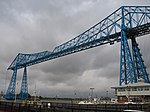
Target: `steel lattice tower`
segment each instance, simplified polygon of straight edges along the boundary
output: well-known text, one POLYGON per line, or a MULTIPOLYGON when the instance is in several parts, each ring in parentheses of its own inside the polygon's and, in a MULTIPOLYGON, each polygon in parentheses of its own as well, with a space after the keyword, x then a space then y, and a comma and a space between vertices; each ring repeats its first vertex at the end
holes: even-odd
POLYGON ((127 40, 126 34, 124 30, 121 32, 121 51, 120 55, 121 53, 120 58, 120 83, 119 83, 120 85, 125 84, 125 85, 131 83, 136 82, 136 77, 134 72, 134 68, 132 59, 129 47, 127 40))
POLYGON ((150 6, 122 6, 104 19, 84 32, 72 39, 60 45, 55 47, 52 51, 45 51, 37 53, 29 54, 25 54, 19 53, 11 64, 8 68, 8 69, 13 70, 13 73, 5 98, 9 99, 14 98, 15 94, 16 81, 17 69, 25 68, 24 71, 21 88, 20 97, 22 99, 26 99, 27 97, 28 90, 27 77, 27 72, 26 67, 30 66, 50 60, 81 51, 99 46, 107 44, 113 45, 116 41, 121 43, 120 48, 120 76, 119 85, 124 85, 132 83, 136 83, 139 78, 143 78, 145 82, 146 83, 150 83, 149 76, 146 70, 146 66, 144 64, 140 50, 136 41, 136 38, 145 35, 150 34, 150 6), (128 41, 131 40, 132 46, 131 44, 131 49, 128 41))
POLYGON ((24 99, 28 98, 28 89, 27 76, 27 71, 26 67, 24 67, 24 71, 22 80, 21 89, 20 93, 18 98, 20 99, 24 99))
POLYGON ((6 95, 4 95, 4 98, 9 99, 14 99, 15 97, 16 83, 17 71, 16 67, 13 71, 13 74, 9 85, 7 91, 6 95))
POLYGON ((135 38, 130 39, 132 40, 132 51, 133 57, 134 67, 135 73, 137 77, 135 78, 140 79, 140 78, 144 79, 145 84, 146 83, 149 83, 150 82, 148 76, 148 74, 146 70, 146 66, 144 64, 144 60, 142 58, 142 54, 141 56, 140 49, 139 50, 138 45, 135 39, 135 38))

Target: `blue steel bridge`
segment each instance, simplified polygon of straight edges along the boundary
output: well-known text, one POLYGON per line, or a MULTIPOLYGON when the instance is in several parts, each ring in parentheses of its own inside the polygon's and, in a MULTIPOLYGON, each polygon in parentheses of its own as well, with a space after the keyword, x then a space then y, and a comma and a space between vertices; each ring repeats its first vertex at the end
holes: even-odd
POLYGON ((24 68, 23 76, 22 81, 20 93, 18 97, 20 99, 24 99, 28 98, 28 92, 27 71, 27 67, 47 61, 64 56, 74 53, 82 51, 88 49, 107 44, 111 44, 110 45, 120 42, 120 76, 119 85, 126 85, 130 83, 136 83, 139 78, 143 78, 145 83, 150 83, 149 76, 146 70, 146 66, 144 64, 144 60, 142 59, 142 55, 140 52, 136 38, 141 36, 150 34, 150 6, 122 6, 102 20, 87 30, 80 34, 74 38, 62 44, 57 46, 51 51, 44 51, 37 53, 29 54, 25 54, 19 53, 13 61, 8 68, 8 70, 12 70, 13 72, 6 94, 4 97, 7 99, 14 99, 15 97, 16 80, 17 74, 17 70, 20 69, 24 68), (132 41, 130 46, 128 40, 132 41))

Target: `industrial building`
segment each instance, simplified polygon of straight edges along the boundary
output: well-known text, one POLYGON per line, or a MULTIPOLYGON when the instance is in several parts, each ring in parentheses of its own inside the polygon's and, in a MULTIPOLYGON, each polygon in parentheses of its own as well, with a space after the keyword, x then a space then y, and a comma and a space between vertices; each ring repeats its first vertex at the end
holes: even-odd
POLYGON ((135 103, 146 103, 150 102, 150 84, 148 83, 144 83, 144 80, 141 78, 140 78, 137 83, 134 83, 122 86, 114 87, 112 87, 110 88, 115 89, 115 95, 117 96, 118 102, 119 103, 125 103, 127 102, 132 103, 130 102, 135 103))

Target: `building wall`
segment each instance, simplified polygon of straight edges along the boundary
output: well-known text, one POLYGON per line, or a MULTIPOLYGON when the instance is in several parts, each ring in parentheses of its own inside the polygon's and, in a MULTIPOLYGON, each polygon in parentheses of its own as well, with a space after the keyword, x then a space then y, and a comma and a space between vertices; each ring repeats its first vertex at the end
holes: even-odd
POLYGON ((116 93, 117 96, 122 96, 127 95, 125 96, 134 95, 150 95, 150 87, 128 87, 124 88, 118 88, 116 91, 117 95, 116 93))
POLYGON ((144 83, 144 80, 143 79, 139 79, 137 83, 130 84, 122 86, 114 87, 111 88, 115 89, 115 95, 117 96, 118 100, 119 103, 123 103, 126 102, 131 101, 139 103, 143 103, 147 102, 145 103, 149 102, 150 104, 150 84, 148 83, 144 83))
POLYGON ((127 87, 122 87, 124 88, 115 88, 115 94, 117 97, 119 103, 124 103, 130 101, 138 103, 142 103, 149 102, 150 104, 150 88, 148 87, 149 88, 145 87, 129 87, 131 88, 127 87))

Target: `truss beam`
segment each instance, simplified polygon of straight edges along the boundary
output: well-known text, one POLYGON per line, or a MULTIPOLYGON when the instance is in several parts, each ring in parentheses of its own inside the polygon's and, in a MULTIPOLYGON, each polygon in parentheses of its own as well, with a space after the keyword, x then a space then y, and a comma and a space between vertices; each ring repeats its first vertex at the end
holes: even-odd
POLYGON ((119 42, 121 39, 121 30, 122 20, 124 17, 124 23, 126 27, 126 30, 125 30, 127 37, 127 39, 132 39, 130 38, 134 35, 135 38, 140 36, 145 35, 150 33, 150 6, 124 6, 122 7, 121 7, 115 11, 107 17, 86 31, 74 38, 56 47, 51 51, 53 52, 47 51, 42 52, 38 53, 30 54, 25 54, 19 53, 16 58, 11 64, 11 65, 7 68, 12 70, 15 68, 16 64, 17 61, 18 63, 18 69, 24 68, 25 67, 30 66, 46 61, 56 58, 60 57, 77 52, 91 48, 103 45, 108 43, 111 45, 115 43, 115 42, 119 42), (123 16, 122 14, 123 11, 123 16))
POLYGON ((141 37, 139 36, 150 34, 150 6, 122 6, 104 19, 81 34, 70 40, 56 47, 51 51, 45 51, 37 53, 29 54, 25 54, 19 53, 8 68, 9 69, 14 71, 13 75, 8 88, 6 96, 9 98, 14 98, 16 82, 17 69, 25 68, 22 83, 21 90, 21 94, 23 98, 27 94, 28 90, 27 81, 27 76, 26 67, 50 60, 67 55, 78 52, 88 49, 106 44, 110 44, 111 45, 115 43, 116 42, 121 42, 120 64, 120 80, 119 85, 132 83, 137 81, 137 79, 142 77, 145 81, 145 82, 149 82, 149 78, 142 58, 137 44, 135 40, 136 37, 141 37), (128 43, 128 39, 132 39, 133 57, 131 55, 128 43), (136 70, 133 69, 136 68, 136 70))

